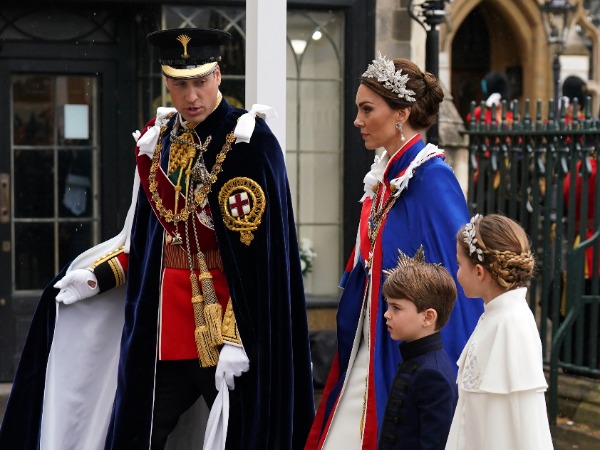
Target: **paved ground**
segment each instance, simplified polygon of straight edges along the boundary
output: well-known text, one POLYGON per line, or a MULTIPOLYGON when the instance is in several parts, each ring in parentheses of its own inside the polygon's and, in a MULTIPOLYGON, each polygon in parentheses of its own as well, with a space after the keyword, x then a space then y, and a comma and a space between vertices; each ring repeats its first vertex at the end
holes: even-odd
MULTIPOLYGON (((600 430, 593 430, 581 424, 574 423, 565 419, 559 419, 557 425, 552 431, 555 450, 596 450, 600 449, 600 430)), ((10 384, 6 383, 0 383, 0 418, 3 417, 7 398, 10 390, 10 384)), ((316 396, 318 402, 321 393, 317 391, 316 396)))
POLYGON ((576 424, 570 421, 563 419, 559 419, 557 425, 552 431, 552 433, 555 450, 570 450, 574 449, 581 450, 596 450, 600 449, 600 430, 592 430, 584 425, 576 424))
MULTIPOLYGON (((593 430, 584 425, 574 423, 566 419, 558 418, 556 427, 551 430, 555 450, 600 450, 600 430, 593 430)), ((315 391, 315 401, 317 405, 321 396, 321 391, 315 391)))

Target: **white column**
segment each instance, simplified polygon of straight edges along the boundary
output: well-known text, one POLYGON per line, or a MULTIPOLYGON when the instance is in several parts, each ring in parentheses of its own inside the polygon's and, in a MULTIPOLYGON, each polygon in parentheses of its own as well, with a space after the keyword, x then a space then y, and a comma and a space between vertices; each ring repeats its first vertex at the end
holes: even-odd
POLYGON ((285 0, 246 0, 246 49, 245 98, 246 108, 250 109, 253 104, 258 103, 270 106, 277 112, 278 117, 269 120, 269 125, 285 153, 286 135, 286 36, 287 12, 285 0))

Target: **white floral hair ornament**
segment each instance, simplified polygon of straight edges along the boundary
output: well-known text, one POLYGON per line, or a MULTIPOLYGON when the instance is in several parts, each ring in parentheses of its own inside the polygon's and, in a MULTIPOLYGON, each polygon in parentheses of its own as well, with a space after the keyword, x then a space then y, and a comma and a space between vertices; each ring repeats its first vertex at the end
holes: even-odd
POLYGON ((469 256, 476 252, 477 258, 480 262, 483 262, 483 251, 475 245, 478 241, 476 237, 475 222, 482 217, 480 214, 477 214, 471 218, 470 222, 465 225, 463 232, 464 239, 463 240, 469 247, 469 256))
POLYGON ((385 88, 397 94, 400 99, 403 99, 409 102, 416 102, 415 91, 405 88, 410 76, 406 74, 402 75, 402 69, 396 71, 393 61, 388 59, 378 51, 376 59, 370 64, 367 69, 362 75, 364 77, 377 79, 385 88))

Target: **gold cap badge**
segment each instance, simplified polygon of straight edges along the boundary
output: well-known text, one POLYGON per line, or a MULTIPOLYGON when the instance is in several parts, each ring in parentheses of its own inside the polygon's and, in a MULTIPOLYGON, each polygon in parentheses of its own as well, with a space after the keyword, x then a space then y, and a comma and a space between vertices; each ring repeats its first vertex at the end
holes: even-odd
POLYGON ((188 43, 192 40, 189 36, 185 34, 180 34, 176 39, 182 44, 184 51, 184 53, 180 56, 185 59, 189 59, 190 55, 188 53, 187 49, 188 43))

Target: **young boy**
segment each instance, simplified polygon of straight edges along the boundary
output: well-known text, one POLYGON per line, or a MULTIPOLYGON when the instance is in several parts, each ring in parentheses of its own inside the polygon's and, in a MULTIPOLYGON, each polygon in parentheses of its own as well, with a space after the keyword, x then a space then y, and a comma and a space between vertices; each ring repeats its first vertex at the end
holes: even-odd
POLYGON ((379 438, 379 449, 404 449, 409 450, 432 449, 444 449, 458 398, 454 367, 442 346, 440 330, 447 323, 457 296, 456 286, 450 273, 442 266, 425 262, 422 246, 412 258, 399 251, 398 266, 392 270, 383 272, 387 277, 382 290, 389 306, 384 315, 391 338, 403 341, 399 346, 403 361, 399 366, 390 390, 379 438))

